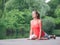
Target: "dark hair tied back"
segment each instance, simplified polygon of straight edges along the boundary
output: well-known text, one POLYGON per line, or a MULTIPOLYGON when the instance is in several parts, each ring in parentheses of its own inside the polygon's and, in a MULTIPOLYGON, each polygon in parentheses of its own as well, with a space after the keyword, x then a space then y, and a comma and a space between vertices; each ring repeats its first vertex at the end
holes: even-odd
POLYGON ((39 15, 38 11, 34 10, 35 11, 37 15, 37 19, 40 19, 40 13, 39 15))

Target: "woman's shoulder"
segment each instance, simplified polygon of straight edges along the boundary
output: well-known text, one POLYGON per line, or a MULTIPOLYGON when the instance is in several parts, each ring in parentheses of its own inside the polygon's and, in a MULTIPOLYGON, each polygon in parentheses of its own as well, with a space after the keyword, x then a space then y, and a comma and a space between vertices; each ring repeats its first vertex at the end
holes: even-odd
POLYGON ((42 22, 41 19, 38 19, 38 22, 41 23, 42 22))
POLYGON ((41 19, 38 19, 39 22, 41 22, 41 19))
POLYGON ((32 23, 34 21, 32 20, 29 22, 32 23))

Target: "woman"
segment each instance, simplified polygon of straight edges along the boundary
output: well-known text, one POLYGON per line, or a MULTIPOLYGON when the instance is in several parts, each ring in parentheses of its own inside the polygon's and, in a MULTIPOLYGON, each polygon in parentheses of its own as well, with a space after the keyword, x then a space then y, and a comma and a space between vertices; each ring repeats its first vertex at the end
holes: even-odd
POLYGON ((37 40, 42 39, 49 39, 44 37, 49 35, 45 35, 47 34, 42 30, 42 22, 40 18, 40 14, 36 11, 34 11, 33 10, 32 15, 33 20, 30 21, 30 35, 29 39, 36 40, 34 39, 39 39, 37 40))

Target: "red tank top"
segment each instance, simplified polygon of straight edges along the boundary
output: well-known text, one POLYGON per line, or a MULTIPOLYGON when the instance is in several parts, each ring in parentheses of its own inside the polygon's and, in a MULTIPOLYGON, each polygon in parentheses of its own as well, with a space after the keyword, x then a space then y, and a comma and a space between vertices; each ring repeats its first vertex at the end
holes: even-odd
MULTIPOLYGON (((40 29, 41 23, 40 26, 37 22, 36 24, 32 23, 32 28, 33 34, 35 34, 38 38, 40 33, 40 29)), ((42 29, 41 32, 41 37, 44 37, 45 33, 42 29)))

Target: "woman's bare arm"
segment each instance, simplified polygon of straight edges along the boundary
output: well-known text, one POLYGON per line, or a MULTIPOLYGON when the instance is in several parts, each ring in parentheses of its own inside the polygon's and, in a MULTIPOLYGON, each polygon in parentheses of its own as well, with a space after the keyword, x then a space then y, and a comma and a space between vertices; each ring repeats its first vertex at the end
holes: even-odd
POLYGON ((32 20, 30 23, 30 34, 31 36, 33 32, 32 31, 32 20))
POLYGON ((43 21, 39 20, 39 25, 40 27, 39 38, 37 39, 41 39, 41 35, 42 27, 42 22, 43 21))

